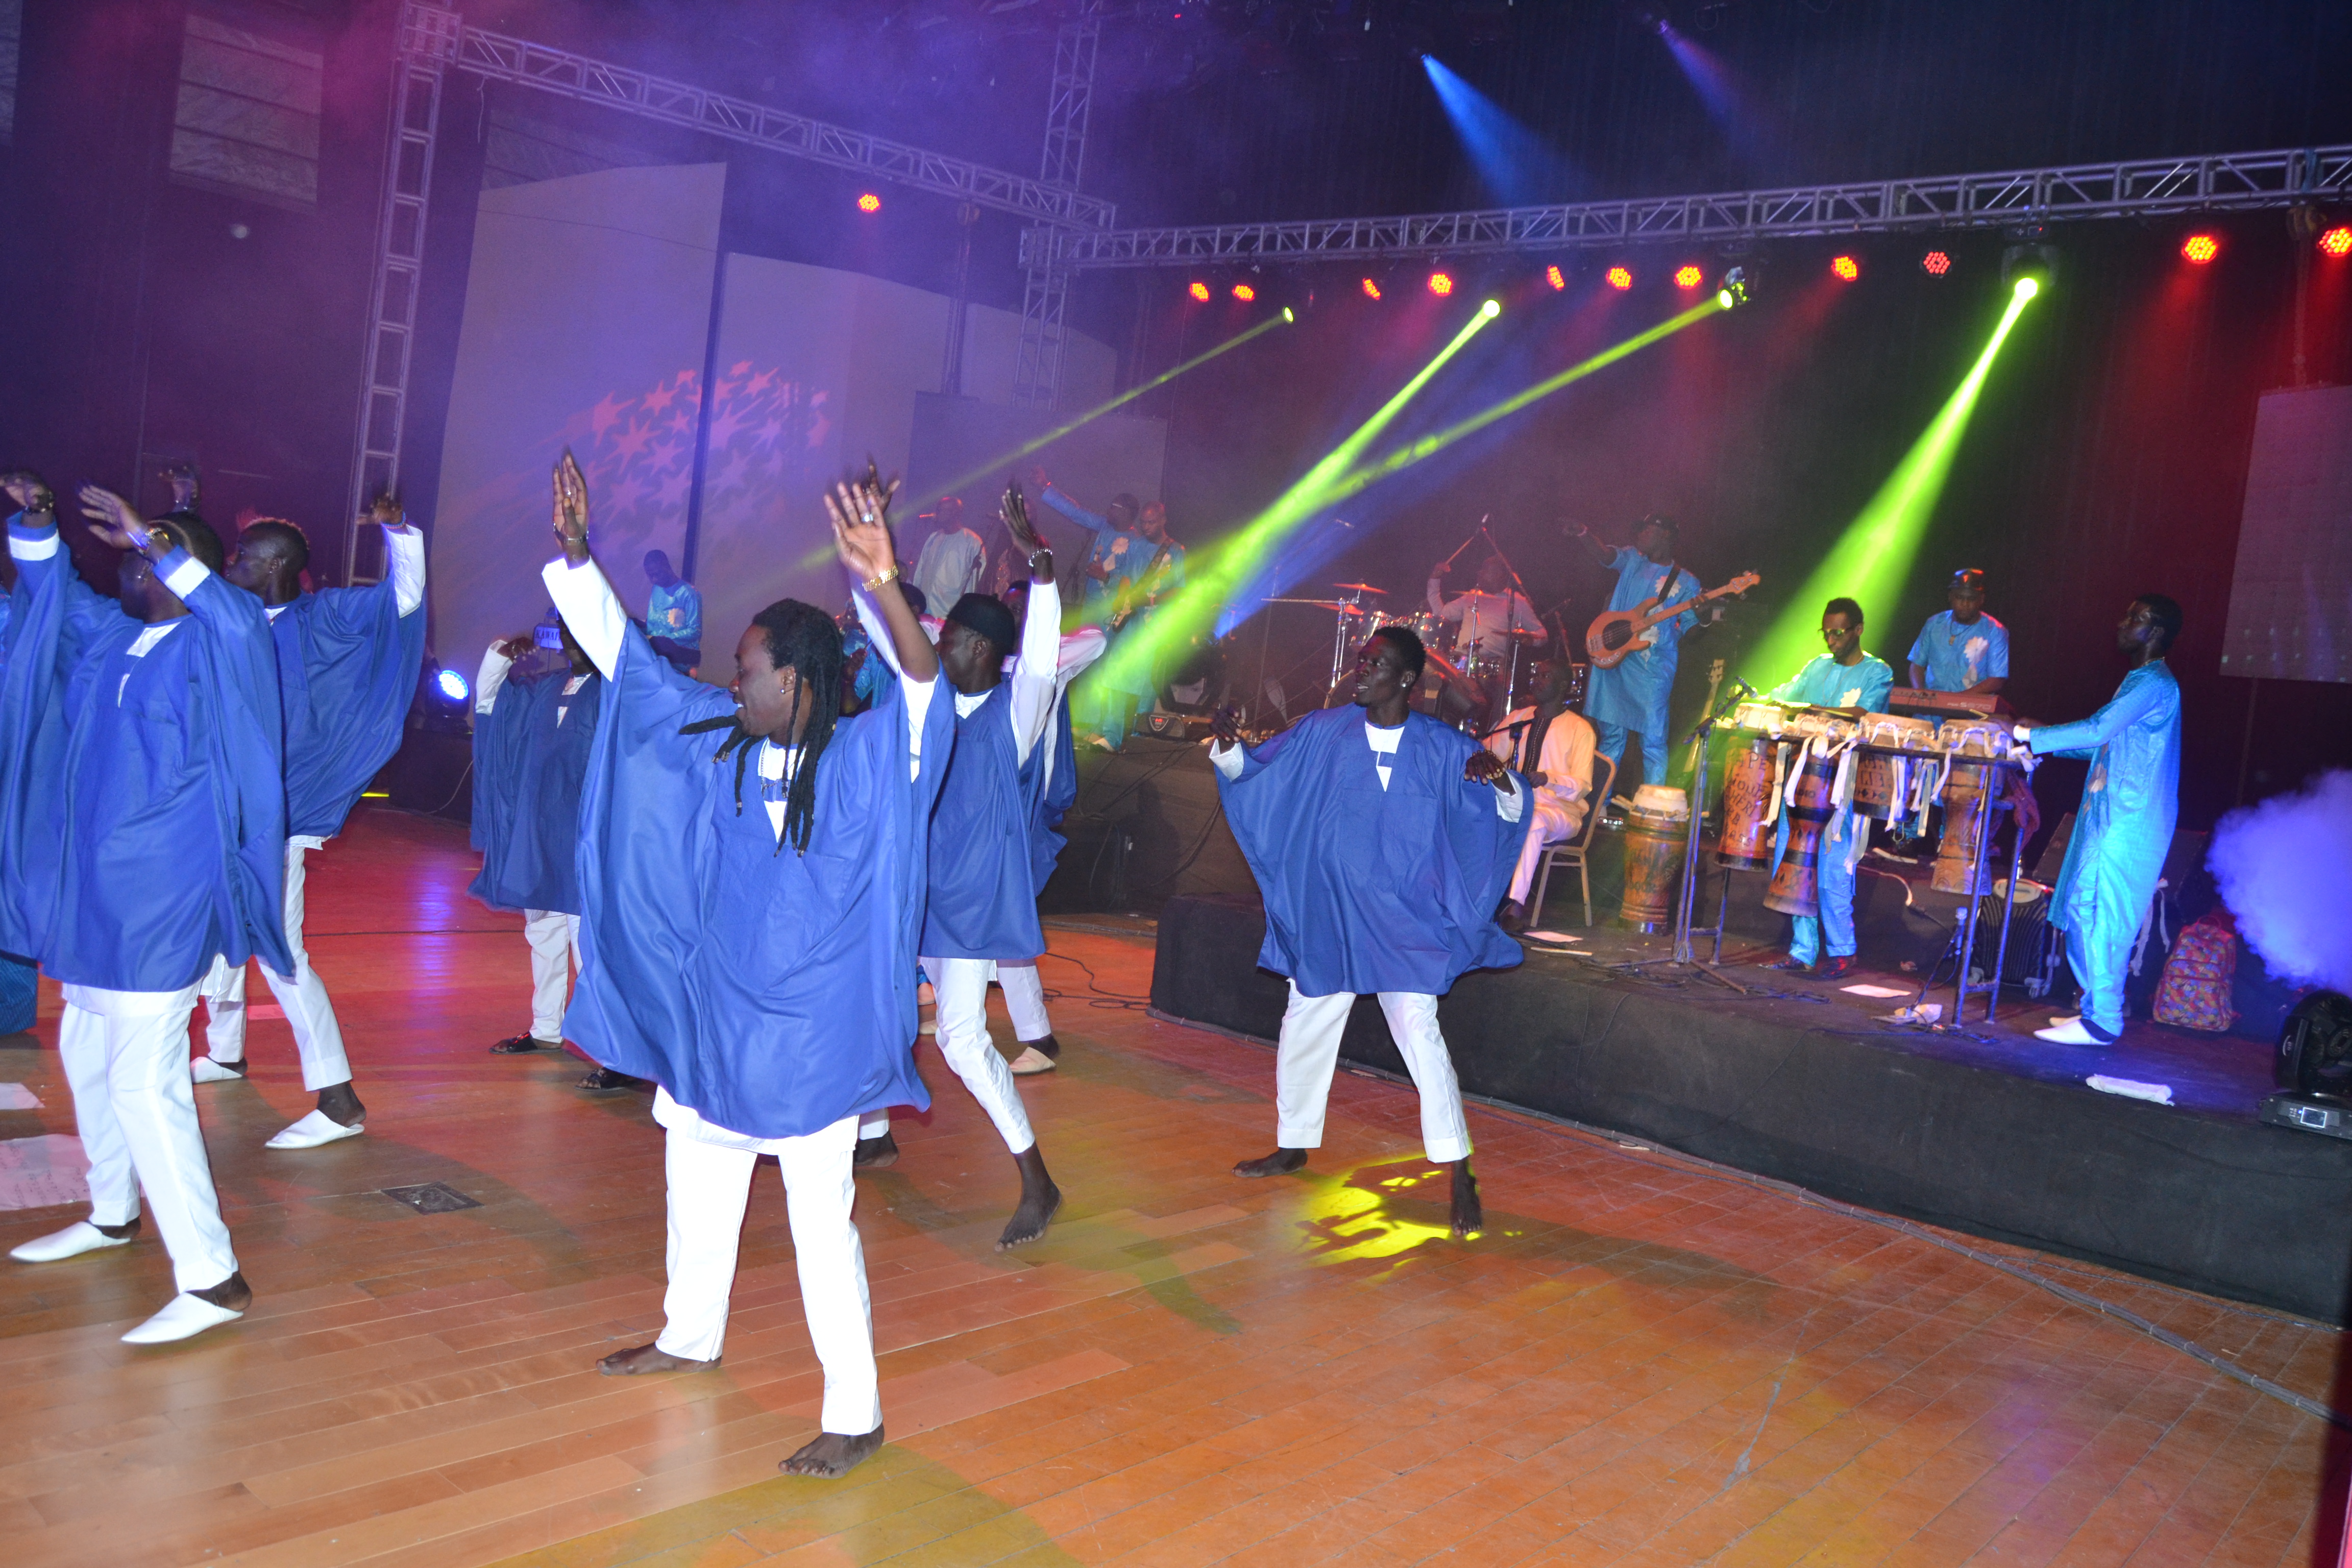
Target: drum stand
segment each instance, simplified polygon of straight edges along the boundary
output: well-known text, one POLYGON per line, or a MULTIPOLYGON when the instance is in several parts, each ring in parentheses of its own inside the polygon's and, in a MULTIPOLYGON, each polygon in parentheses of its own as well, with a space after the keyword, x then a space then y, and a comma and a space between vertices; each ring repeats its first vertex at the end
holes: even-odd
MULTIPOLYGON (((1990 842, 1997 830, 1998 812, 2008 809, 2006 786, 2016 763, 1989 761, 1985 765, 1990 779, 1998 779, 2003 787, 1997 800, 1989 790, 1974 847, 1967 906, 1962 915, 1962 948, 1957 967, 1953 1022, 1956 1026, 1964 1020, 1969 991, 1969 976, 1979 934, 1981 900, 1985 895, 1985 874, 1990 842)), ((1985 1022, 1993 1023, 1997 1010, 1999 988, 2002 981, 2014 894, 2021 868, 2021 836, 2013 834, 2009 886, 2011 896, 2004 898, 1995 968, 1987 991, 1985 1022)))

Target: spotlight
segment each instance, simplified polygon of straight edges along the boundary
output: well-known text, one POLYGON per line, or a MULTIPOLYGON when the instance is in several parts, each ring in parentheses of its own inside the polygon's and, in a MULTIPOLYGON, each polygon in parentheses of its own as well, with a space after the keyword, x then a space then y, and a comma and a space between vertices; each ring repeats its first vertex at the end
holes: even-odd
POLYGON ((1297 318, 1292 307, 1284 307, 1282 312, 1282 319, 1285 323, 1295 323, 1297 318))
POLYGON ((1700 287, 1705 279, 1702 269, 1696 264, 1685 264, 1677 269, 1672 278, 1677 288, 1687 290, 1700 287))
POLYGON ((1191 283, 1188 290, 1192 298, 1197 301, 1205 302, 1212 298, 1210 287, 1204 281, 1195 280, 1191 283))
POLYGON ((1634 279, 1629 268, 1621 265, 1611 267, 1605 274, 1605 280, 1612 288, 1621 290, 1630 289, 1634 279))
POLYGON ((1243 302, 1250 302, 1255 299, 1255 290, 1252 285, 1244 282, 1234 285, 1231 291, 1234 299, 1243 302))
POLYGON ((2332 258, 2340 258, 2352 254, 2352 226, 2337 226, 2324 232, 2317 240, 2318 248, 2325 254, 2332 258))
POLYGON ((1748 282, 1743 267, 1734 267, 1724 275, 1720 282, 1717 297, 1718 306, 1727 310, 1748 302, 1748 282))
POLYGON ((869 215, 879 212, 881 205, 881 199, 877 194, 867 192, 860 195, 856 199, 856 207, 861 212, 869 215))
POLYGON ((1434 271, 1427 279, 1427 288, 1432 293, 1442 297, 1450 295, 1454 286, 1454 280, 1450 275, 1443 271, 1434 271))
POLYGON ((1375 279, 1368 276, 1360 279, 1360 288, 1363 294, 1369 299, 1377 301, 1382 298, 1382 292, 1375 279))
POLYGON ((1496 300, 1489 299, 1484 302, 1481 308, 1481 315, 1488 320, 1492 320, 1499 315, 1501 307, 1496 300))
POLYGON ((1924 254, 1919 264, 1923 271, 1933 277, 1944 277, 1950 269, 1952 263, 1948 254, 1939 249, 1933 249, 1924 254))
POLYGON ((1551 289, 1558 291, 1566 289, 1566 281, 1561 268, 1556 264, 1547 266, 1544 275, 1545 279, 1551 289))
POLYGON ((2018 278, 2013 287, 2013 294, 2020 300, 2030 300, 2039 293, 2039 283, 2033 276, 2029 275, 2018 278))
POLYGON ((2211 262, 2218 255, 2220 245, 2218 239, 2211 235, 2200 233, 2189 236, 2181 245, 2180 253, 2189 263, 2200 266, 2211 262))
POLYGON ((1860 268, 1857 259, 1849 255, 1841 255, 1832 259, 1831 269, 1835 277, 1845 282, 1851 282, 1859 279, 1860 268))
POLYGON ((434 679, 434 684, 439 696, 451 704, 463 704, 470 696, 470 689, 465 677, 457 670, 445 667, 439 669, 434 679))

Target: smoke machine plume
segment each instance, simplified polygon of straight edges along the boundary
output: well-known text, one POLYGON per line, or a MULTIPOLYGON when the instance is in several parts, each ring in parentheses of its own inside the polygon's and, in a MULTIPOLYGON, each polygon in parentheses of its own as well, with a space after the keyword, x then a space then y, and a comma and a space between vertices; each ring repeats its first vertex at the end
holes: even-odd
POLYGON ((2352 770, 2326 773, 2297 794, 2279 796, 2226 816, 2215 829, 2207 862, 2241 931, 2275 978, 2352 993, 2352 918, 2347 918, 2347 889, 2352 888, 2352 770))

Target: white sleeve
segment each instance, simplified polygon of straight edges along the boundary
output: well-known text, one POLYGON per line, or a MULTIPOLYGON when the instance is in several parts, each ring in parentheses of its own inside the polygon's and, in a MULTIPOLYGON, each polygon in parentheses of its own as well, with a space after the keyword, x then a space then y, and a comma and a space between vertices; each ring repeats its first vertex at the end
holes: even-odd
POLYGON ((474 689, 474 708, 477 715, 487 715, 493 710, 497 696, 509 673, 514 661, 500 651, 495 643, 487 648, 476 679, 474 689))
POLYGON ((602 675, 613 679, 627 623, 625 611, 593 558, 574 568, 561 556, 543 567, 541 576, 566 626, 602 675))
POLYGON ((922 760, 921 747, 929 708, 935 695, 935 682, 913 682, 900 674, 900 686, 909 724, 910 779, 920 779, 922 760))
POLYGON ((422 532, 412 526, 387 525, 383 527, 388 565, 399 616, 405 617, 424 604, 425 579, 425 557, 422 532))
POLYGON ((1017 761, 1024 762, 1052 718, 1059 691, 1057 677, 1060 654, 1060 605, 1057 587, 1052 583, 1034 583, 1030 590, 1018 657, 1011 677, 1011 717, 1017 761))
POLYGON ((1057 684, 1064 689, 1080 674, 1101 658, 1107 650, 1108 637, 1099 626, 1083 626, 1060 639, 1056 672, 1057 684))
POLYGON ((13 559, 24 561, 42 561, 53 558, 60 549, 60 534, 53 524, 45 537, 26 538, 13 525, 9 531, 9 551, 13 559))
POLYGON ((1210 759, 1218 772, 1229 780, 1237 778, 1242 771, 1245 755, 1238 743, 1213 743, 1210 750, 1210 759))
POLYGON ((1528 793, 1523 780, 1514 779, 1514 788, 1507 794, 1496 790, 1496 809, 1501 819, 1507 824, 1517 824, 1523 818, 1528 793))
POLYGON ((176 596, 184 601, 193 592, 214 574, 200 561, 190 555, 163 578, 164 585, 176 596))

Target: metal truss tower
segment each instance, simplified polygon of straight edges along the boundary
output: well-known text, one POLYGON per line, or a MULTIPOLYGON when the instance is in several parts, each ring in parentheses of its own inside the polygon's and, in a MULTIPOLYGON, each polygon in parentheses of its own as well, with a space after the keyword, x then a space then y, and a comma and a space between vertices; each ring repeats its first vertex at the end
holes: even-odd
MULTIPOLYGON (((1105 0, 1077 0, 1077 10, 1058 29, 1040 178, 1044 184, 1076 195, 1082 174, 1105 0)), ((1066 344, 1066 311, 1072 268, 1064 263, 1048 230, 1034 228, 1024 236, 1023 253, 1026 262, 1021 329, 1016 359, 1013 394, 1014 403, 1050 409, 1058 403, 1066 344)))

